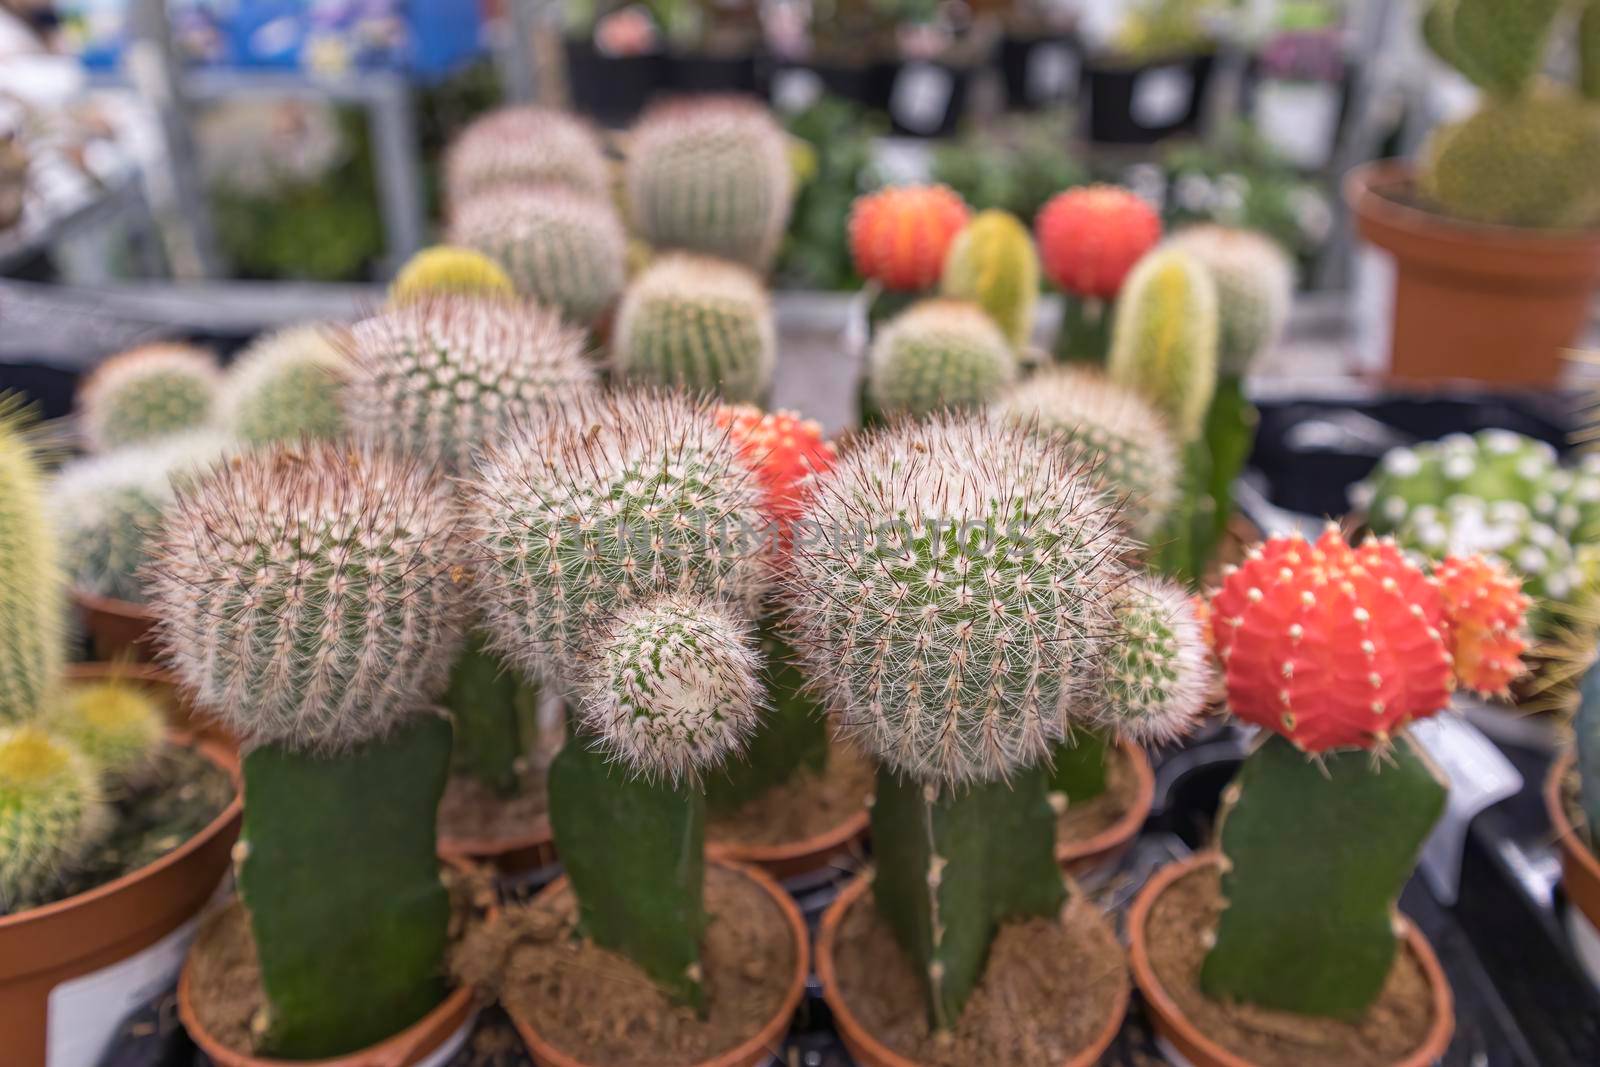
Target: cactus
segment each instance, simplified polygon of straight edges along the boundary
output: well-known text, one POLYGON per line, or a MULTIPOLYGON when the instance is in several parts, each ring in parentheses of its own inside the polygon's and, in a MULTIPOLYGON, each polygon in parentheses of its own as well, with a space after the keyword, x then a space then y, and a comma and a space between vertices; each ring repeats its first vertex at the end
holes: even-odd
POLYGON ((167 661, 197 702, 242 741, 245 808, 238 880, 260 960, 266 1024, 254 1051, 279 1059, 335 1057, 386 1040, 432 1010, 443 999, 449 901, 437 872, 435 822, 450 762, 450 724, 423 710, 444 688, 455 651, 462 597, 452 575, 462 557, 453 495, 414 460, 320 442, 297 448, 277 446, 235 460, 181 491, 164 528, 149 594, 167 661))
POLYGON ((1057 436, 1084 466, 1103 490, 1121 499, 1120 513, 1130 532, 1144 539, 1155 533, 1177 502, 1181 470, 1178 451, 1164 420, 1137 392, 1108 382, 1101 374, 1085 368, 1065 367, 1037 374, 1006 394, 995 406, 1001 416, 1022 425, 1036 425, 1039 430, 1057 436))
POLYGON ((911 307, 878 331, 868 356, 867 395, 883 414, 925 415, 944 408, 959 409, 983 406, 995 400, 1018 376, 1017 359, 1001 330, 974 304, 947 300, 927 300, 911 307))
MULTIPOLYGON (((1471 436, 1453 433, 1435 442, 1394 449, 1386 453, 1374 473, 1351 490, 1352 504, 1365 511, 1367 524, 1376 534, 1394 533, 1406 525, 1415 509, 1424 505, 1444 506, 1453 497, 1474 497, 1488 504, 1510 500, 1524 505, 1532 516, 1546 522, 1556 522, 1565 495, 1555 450, 1544 442, 1502 429, 1488 429, 1471 436)), ((1581 522, 1581 514, 1568 517, 1581 522)))
POLYGON ((165 715, 160 705, 136 685, 115 681, 69 687, 51 706, 44 721, 49 731, 65 740, 84 756, 109 785, 132 786, 145 780, 156 765, 165 734, 165 715))
POLYGON ((1217 290, 1219 327, 1218 370, 1222 379, 1242 377, 1280 338, 1288 320, 1294 289, 1294 263, 1277 243, 1262 233, 1213 225, 1198 225, 1181 230, 1165 243, 1197 260, 1209 273, 1217 290))
POLYGON ((0 727, 0 917, 42 901, 62 874, 79 861, 110 827, 110 811, 104 802, 98 777, 91 763, 68 744, 31 725, 0 727))
POLYGON ((629 133, 625 177, 629 218, 636 230, 653 246, 697 252, 740 263, 762 273, 768 269, 785 233, 796 188, 786 134, 765 107, 743 98, 716 96, 666 102, 650 109, 629 133))
POLYGON ((959 195, 945 185, 892 186, 858 198, 852 206, 848 223, 850 247, 856 271, 863 277, 898 293, 924 291, 940 280, 950 248, 970 220, 970 211, 959 195))
POLYGON ((1189 732, 1205 707, 1211 682, 1211 669, 1201 625, 1186 591, 1171 581, 1138 574, 1113 597, 1112 608, 1116 636, 1104 656, 1096 686, 1104 726, 1144 742, 1166 743, 1189 732))
POLYGON ((1060 192, 1041 209, 1035 221, 1035 234, 1045 275, 1066 294, 1064 317, 1056 348, 1058 358, 1070 362, 1102 363, 1108 353, 1110 318, 1106 306, 1116 298, 1133 266, 1153 248, 1161 236, 1161 222, 1155 211, 1135 194, 1114 185, 1093 185, 1060 192))
POLYGON ((333 439, 345 430, 340 396, 348 371, 346 359, 323 326, 299 326, 273 333, 254 342, 230 368, 221 394, 225 426, 243 441, 252 445, 309 438, 333 439))
POLYGON ((1108 369, 1111 380, 1144 394, 1165 416, 1181 441, 1196 441, 1216 388, 1218 340, 1218 303, 1216 287, 1203 266, 1188 255, 1174 250, 1161 250, 1144 259, 1131 274, 1117 306, 1108 369))
POLYGON ((154 344, 127 351, 100 364, 82 384, 79 399, 84 436, 91 451, 105 451, 203 427, 212 418, 222 379, 214 359, 205 351, 186 345, 154 344))
MULTIPOLYGON (((1600 835, 1600 667, 1593 662, 1590 648, 1591 664, 1583 675, 1579 687, 1579 698, 1573 721, 1576 763, 1580 779, 1579 800, 1585 815, 1587 839, 1593 850, 1600 835)), ((0 912, 4 901, 0 900, 0 912)))
POLYGON ((508 186, 553 185, 596 196, 609 195, 612 174, 599 138, 589 125, 575 116, 539 106, 504 107, 479 117, 460 132, 447 149, 444 164, 444 183, 447 200, 456 208, 481 195, 508 186))
POLYGON ((422 250, 409 259, 389 287, 390 304, 401 305, 442 295, 515 296, 515 286, 499 265, 482 253, 470 249, 441 245, 422 250))
POLYGON ((39 714, 62 669, 67 607, 57 542, 47 519, 43 476, 18 403, 0 394, 0 557, 5 563, 0 569, 0 724, 28 719, 39 714))
POLYGON ((770 390, 776 359, 776 337, 770 298, 756 277, 744 268, 701 256, 671 254, 656 260, 627 288, 619 308, 613 340, 614 364, 621 377, 631 382, 682 387, 694 392, 710 393, 734 402, 760 402, 770 390))
POLYGON ((595 372, 584 356, 585 334, 545 308, 482 296, 438 296, 423 302, 388 308, 352 327, 349 342, 352 375, 345 389, 346 414, 352 433, 359 439, 420 457, 454 474, 465 470, 478 452, 513 425, 551 402, 560 402, 595 385, 595 372))
POLYGON ((554 308, 576 324, 589 325, 608 310, 624 287, 626 238, 614 207, 607 200, 556 188, 540 187, 501 191, 476 198, 461 207, 450 224, 451 242, 482 253, 500 264, 519 292, 554 308))
POLYGON ((719 407, 714 415, 717 425, 728 428, 742 459, 752 467, 763 490, 762 509, 770 521, 780 524, 792 522, 802 511, 812 480, 832 467, 838 458, 837 448, 825 440, 820 424, 788 410, 766 413, 750 405, 719 407))
MULTIPOLYGON (((1396 955, 1395 902, 1445 801, 1446 787, 1401 729, 1444 708, 1455 683, 1483 689, 1517 673, 1519 662, 1492 664, 1474 653, 1521 630, 1519 593, 1498 569, 1478 561, 1450 561, 1436 579, 1406 561, 1392 543, 1373 541, 1352 549, 1332 528, 1313 543, 1297 537, 1271 539, 1228 576, 1211 601, 1212 637, 1226 672, 1228 705, 1235 714, 1270 731, 1225 793, 1219 836, 1224 859, 1221 893, 1227 903, 1199 978, 1208 996, 1317 1017, 1356 1021, 1379 995, 1396 955)), ((1521 652, 1515 637, 1500 651, 1521 652)))
POLYGON ((981 211, 958 235, 945 258, 940 291, 945 297, 975 302, 995 321, 1015 348, 1022 349, 1032 338, 1039 287, 1040 262, 1027 228, 1011 214, 997 210, 981 211))

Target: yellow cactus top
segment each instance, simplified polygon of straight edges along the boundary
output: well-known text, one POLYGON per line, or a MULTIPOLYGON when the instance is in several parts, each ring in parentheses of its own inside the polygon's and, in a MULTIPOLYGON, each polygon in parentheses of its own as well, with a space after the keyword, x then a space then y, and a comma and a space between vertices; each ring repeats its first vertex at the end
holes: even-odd
POLYGON ((450 246, 436 246, 419 252, 409 260, 391 285, 389 296, 391 303, 398 305, 439 294, 477 294, 515 296, 514 285, 502 269, 490 258, 474 250, 450 246))
POLYGON ((46 724, 56 733, 74 745, 97 767, 115 779, 135 776, 150 765, 163 739, 165 723, 162 708, 148 693, 135 685, 112 681, 71 688, 52 708, 46 724))
POLYGON ((33 793, 44 791, 72 769, 74 753, 67 745, 37 726, 22 726, 0 734, 0 792, 33 793))

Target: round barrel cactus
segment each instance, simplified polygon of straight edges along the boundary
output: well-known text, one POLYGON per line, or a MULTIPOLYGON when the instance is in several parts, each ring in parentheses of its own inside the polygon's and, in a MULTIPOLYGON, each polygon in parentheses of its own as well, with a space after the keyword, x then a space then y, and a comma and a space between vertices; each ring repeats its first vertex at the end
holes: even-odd
POLYGON ((927 289, 940 280, 951 245, 968 224, 971 212, 959 194, 945 185, 906 185, 889 187, 858 197, 852 206, 847 229, 856 272, 890 290, 912 292, 927 289))
POLYGON ((0 727, 0 916, 34 903, 108 831, 111 819, 95 769, 84 756, 36 726, 0 727))
POLYGON ((884 414, 923 415, 946 408, 958 409, 982 406, 993 400, 1018 377, 1017 358, 1001 329, 976 305, 960 301, 928 300, 910 307, 878 331, 868 355, 868 393, 884 414))
POLYGON ((1035 220, 1035 231, 1045 275, 1066 293, 1089 299, 1109 300, 1117 295, 1133 266, 1155 246, 1161 235, 1161 219, 1150 205, 1128 190, 1112 185, 1095 185, 1066 190, 1048 201, 1035 220))
POLYGON ((114 680, 70 687, 54 702, 46 719, 47 728, 83 754, 109 784, 128 785, 141 781, 156 765, 165 734, 165 715, 157 701, 136 685, 114 680))
POLYGON ((449 144, 444 161, 444 183, 447 200, 457 207, 486 192, 517 185, 554 185, 597 196, 607 195, 611 184, 610 167, 599 138, 590 125, 574 115, 536 105, 499 108, 474 120, 449 144))
POLYGON ((1376 533, 1392 533, 1404 526, 1415 509, 1424 505, 1443 506, 1456 496, 1474 497, 1486 503, 1513 501, 1524 505, 1535 518, 1549 523, 1557 520, 1567 482, 1559 471, 1556 451, 1547 443, 1502 429, 1487 429, 1472 435, 1452 434, 1433 442, 1390 450, 1370 476, 1351 490, 1352 504, 1365 511, 1368 526, 1376 533))
POLYGON ((326 326, 310 325, 289 328, 258 339, 230 366, 223 389, 224 425, 244 442, 255 445, 306 438, 334 439, 345 430, 340 395, 348 373, 348 363, 326 326))
POLYGON ((163 343, 144 346, 115 356, 99 365, 82 384, 79 397, 83 433, 91 451, 105 451, 203 427, 212 419, 223 376, 211 354, 193 346, 163 343))
POLYGON ((1205 708, 1212 680, 1207 644, 1195 607, 1186 590, 1172 581, 1139 574, 1127 582, 1113 597, 1112 613, 1116 628, 1107 644, 1095 690, 1098 709, 1105 725, 1118 733, 1148 742, 1166 743, 1188 733, 1205 708))
POLYGON ((1294 290, 1294 264, 1273 239, 1259 232, 1213 225, 1200 225, 1180 230, 1166 244, 1195 258, 1208 270, 1217 289, 1219 322, 1218 367, 1223 376, 1241 376, 1279 340, 1288 321, 1294 290))

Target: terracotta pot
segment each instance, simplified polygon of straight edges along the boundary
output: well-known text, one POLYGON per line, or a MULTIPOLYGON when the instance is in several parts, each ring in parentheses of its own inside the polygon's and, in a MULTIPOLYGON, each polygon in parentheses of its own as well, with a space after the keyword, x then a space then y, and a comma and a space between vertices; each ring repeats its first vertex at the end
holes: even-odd
POLYGON ((1465 223, 1403 202, 1413 185, 1414 170, 1407 162, 1391 160, 1362 165, 1346 176, 1344 194, 1362 238, 1394 256, 1395 282, 1390 374, 1400 381, 1421 382, 1468 379, 1510 386, 1548 386, 1558 381, 1563 350, 1578 340, 1587 321, 1600 274, 1600 229, 1564 232, 1465 223))
MULTIPOLYGON (((118 1022, 167 986, 177 969, 192 933, 192 922, 216 891, 229 867, 231 851, 240 829, 242 806, 238 795, 207 827, 173 851, 145 867, 80 895, 0 919, 0 1033, 7 1067, 44 1067, 47 1044, 67 1043, 72 1051, 53 1050, 53 1064, 93 1065, 98 1061, 118 1022)), ((230 751, 202 739, 198 750, 237 780, 238 762, 230 751)))
POLYGON ((1056 859, 1066 872, 1076 877, 1096 868, 1113 863, 1124 855, 1131 846, 1149 813, 1153 803, 1155 782, 1152 767, 1142 747, 1124 738, 1118 745, 1132 766, 1136 780, 1136 791, 1132 805, 1114 824, 1089 838, 1056 842, 1056 859))
POLYGON ((547 817, 535 821, 526 832, 498 838, 470 838, 439 836, 439 855, 452 862, 489 866, 504 875, 521 874, 553 865, 559 860, 549 821, 547 817))
MULTIPOLYGON (((853 1013, 849 1003, 839 992, 835 955, 840 926, 849 910, 871 887, 870 877, 860 876, 845 887, 823 916, 816 940, 816 966, 824 997, 840 1037, 853 1058, 862 1067, 922 1067, 918 1063, 901 1056, 880 1042, 853 1013)), ((1065 1061, 1062 1067, 1095 1067, 1120 1031, 1130 999, 1129 988, 1124 984, 1114 1009, 1108 1016, 1106 1023, 1091 1044, 1065 1061)))
MULTIPOLYGON (((794 972, 779 1010, 755 1035, 734 1048, 697 1064, 692 1067, 757 1067, 768 1062, 774 1049, 778 1048, 803 997, 809 968, 808 934, 803 917, 791 898, 764 872, 758 868, 712 859, 713 865, 755 881, 781 911, 793 936, 795 952, 794 972)), ((530 1023, 508 1009, 512 1021, 537 1067, 592 1067, 583 1061, 559 1049, 544 1039, 530 1023)), ((535 902, 565 890, 568 880, 564 875, 542 891, 535 902)))
POLYGON ((1544 792, 1548 815, 1555 831, 1562 862, 1562 885, 1567 898, 1592 924, 1600 926, 1600 862, 1578 832, 1568 816, 1562 793, 1562 782, 1574 767, 1575 757, 1569 751, 1554 763, 1546 780, 1544 792))
POLYGON ((869 828, 870 814, 864 806, 839 824, 822 833, 800 840, 768 845, 760 845, 712 841, 708 842, 707 855, 711 860, 756 866, 778 879, 786 879, 815 872, 831 866, 836 857, 852 852, 865 837, 869 828))
MULTIPOLYGON (((1200 866, 1221 864, 1221 856, 1215 853, 1202 853, 1164 867, 1153 875, 1135 900, 1127 920, 1130 961, 1138 987, 1142 993, 1155 1030, 1195 1067, 1257 1067, 1253 1062, 1224 1048, 1192 1024, 1158 980, 1149 955, 1145 929, 1151 910, 1165 888, 1200 866)), ((1421 1046, 1391 1067, 1426 1067, 1439 1061, 1446 1051, 1454 1031, 1453 995, 1446 976, 1426 939, 1413 923, 1401 916, 1404 950, 1411 952, 1421 966, 1431 990, 1434 1023, 1421 1046)))
POLYGON ((73 596, 93 645, 94 653, 99 660, 133 660, 148 663, 156 658, 153 632, 154 617, 144 605, 122 600, 94 595, 81 590, 73 590, 73 596))

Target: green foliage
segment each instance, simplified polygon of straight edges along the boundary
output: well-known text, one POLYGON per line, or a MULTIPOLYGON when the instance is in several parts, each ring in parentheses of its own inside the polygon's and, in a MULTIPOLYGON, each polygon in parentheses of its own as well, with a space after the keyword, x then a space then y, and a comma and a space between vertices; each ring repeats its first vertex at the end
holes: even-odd
POLYGON ((859 285, 849 248, 847 229, 841 223, 857 196, 878 184, 872 164, 872 137, 887 131, 883 119, 841 98, 825 96, 787 121, 789 135, 804 144, 797 147, 799 183, 791 217, 775 272, 787 287, 817 290, 852 289, 859 285))
POLYGON ((975 211, 1000 209, 1030 223, 1049 199, 1060 191, 1093 181, 1089 169, 1069 152, 1065 138, 1072 125, 1072 114, 1065 110, 1050 110, 1031 115, 1010 116, 969 128, 954 142, 936 147, 933 157, 932 180, 952 187, 975 211))
POLYGON ((452 671, 449 686, 440 703, 451 711, 455 727, 454 766, 487 788, 503 796, 514 795, 519 785, 518 762, 530 747, 522 735, 521 705, 524 688, 517 676, 496 657, 485 650, 482 634, 471 634, 452 671))

